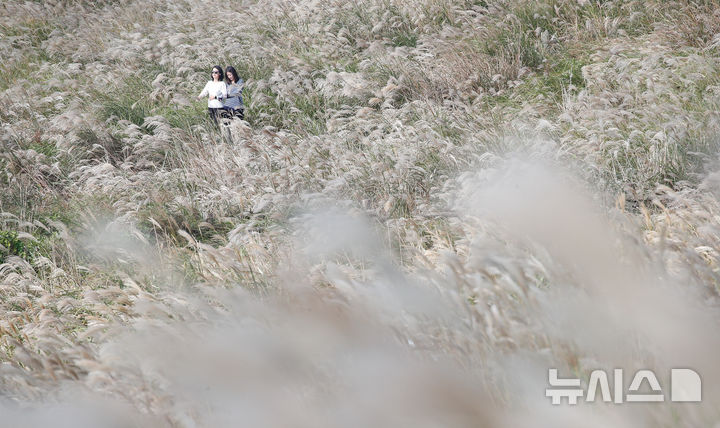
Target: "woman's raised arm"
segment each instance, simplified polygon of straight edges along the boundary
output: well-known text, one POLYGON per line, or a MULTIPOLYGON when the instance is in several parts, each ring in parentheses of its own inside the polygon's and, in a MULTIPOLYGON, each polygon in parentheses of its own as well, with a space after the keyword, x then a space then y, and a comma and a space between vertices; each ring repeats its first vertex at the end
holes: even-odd
POLYGON ((197 98, 200 99, 209 95, 209 91, 208 87, 209 85, 209 81, 205 86, 202 91, 198 96, 197 98))

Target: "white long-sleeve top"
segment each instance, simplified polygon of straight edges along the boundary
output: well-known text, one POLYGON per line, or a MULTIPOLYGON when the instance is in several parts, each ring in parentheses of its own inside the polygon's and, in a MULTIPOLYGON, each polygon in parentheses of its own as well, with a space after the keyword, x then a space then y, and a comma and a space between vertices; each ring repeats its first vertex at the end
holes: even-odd
POLYGON ((239 109, 243 107, 242 90, 244 82, 241 78, 237 83, 227 85, 227 93, 228 97, 224 102, 225 107, 235 109, 239 109))
POLYGON ((227 98, 227 87, 224 81, 208 81, 204 88, 200 94, 199 97, 214 95, 216 99, 208 99, 208 108, 223 108, 223 103, 221 100, 227 98))

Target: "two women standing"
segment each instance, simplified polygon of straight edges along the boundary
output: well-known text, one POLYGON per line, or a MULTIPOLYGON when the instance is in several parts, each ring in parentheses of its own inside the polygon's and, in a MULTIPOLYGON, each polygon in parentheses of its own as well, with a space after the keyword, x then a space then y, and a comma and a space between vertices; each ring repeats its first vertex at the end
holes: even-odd
POLYGON ((224 74, 225 79, 223 82, 223 71, 221 66, 214 66, 211 73, 212 80, 208 81, 198 98, 208 97, 208 114, 215 124, 219 115, 223 116, 244 118, 244 109, 242 97, 242 92, 243 80, 238 77, 236 70, 232 66, 228 66, 224 74))

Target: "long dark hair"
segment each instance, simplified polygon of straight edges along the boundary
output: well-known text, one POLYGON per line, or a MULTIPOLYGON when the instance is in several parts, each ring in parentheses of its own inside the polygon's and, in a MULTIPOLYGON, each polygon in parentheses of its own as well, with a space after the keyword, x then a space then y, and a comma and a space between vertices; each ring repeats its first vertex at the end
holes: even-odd
POLYGON ((232 75, 234 79, 234 83, 238 83, 239 82, 239 78, 237 73, 234 67, 230 66, 228 66, 225 71, 225 80, 228 84, 232 83, 228 77, 227 78, 227 74, 229 71, 232 75))
POLYGON ((217 69, 221 75, 220 77, 221 77, 220 81, 222 81, 222 77, 223 71, 222 67, 218 65, 217 65, 213 67, 211 71, 211 81, 215 81, 214 80, 212 73, 215 69, 217 69))

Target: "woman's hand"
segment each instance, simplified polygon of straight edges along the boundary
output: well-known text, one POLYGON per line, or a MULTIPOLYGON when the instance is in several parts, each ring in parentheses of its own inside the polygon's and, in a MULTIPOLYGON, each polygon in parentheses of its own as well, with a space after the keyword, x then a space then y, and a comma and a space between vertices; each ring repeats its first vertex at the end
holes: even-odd
POLYGON ((213 95, 210 95, 209 98, 209 100, 213 100, 217 98, 213 95))

